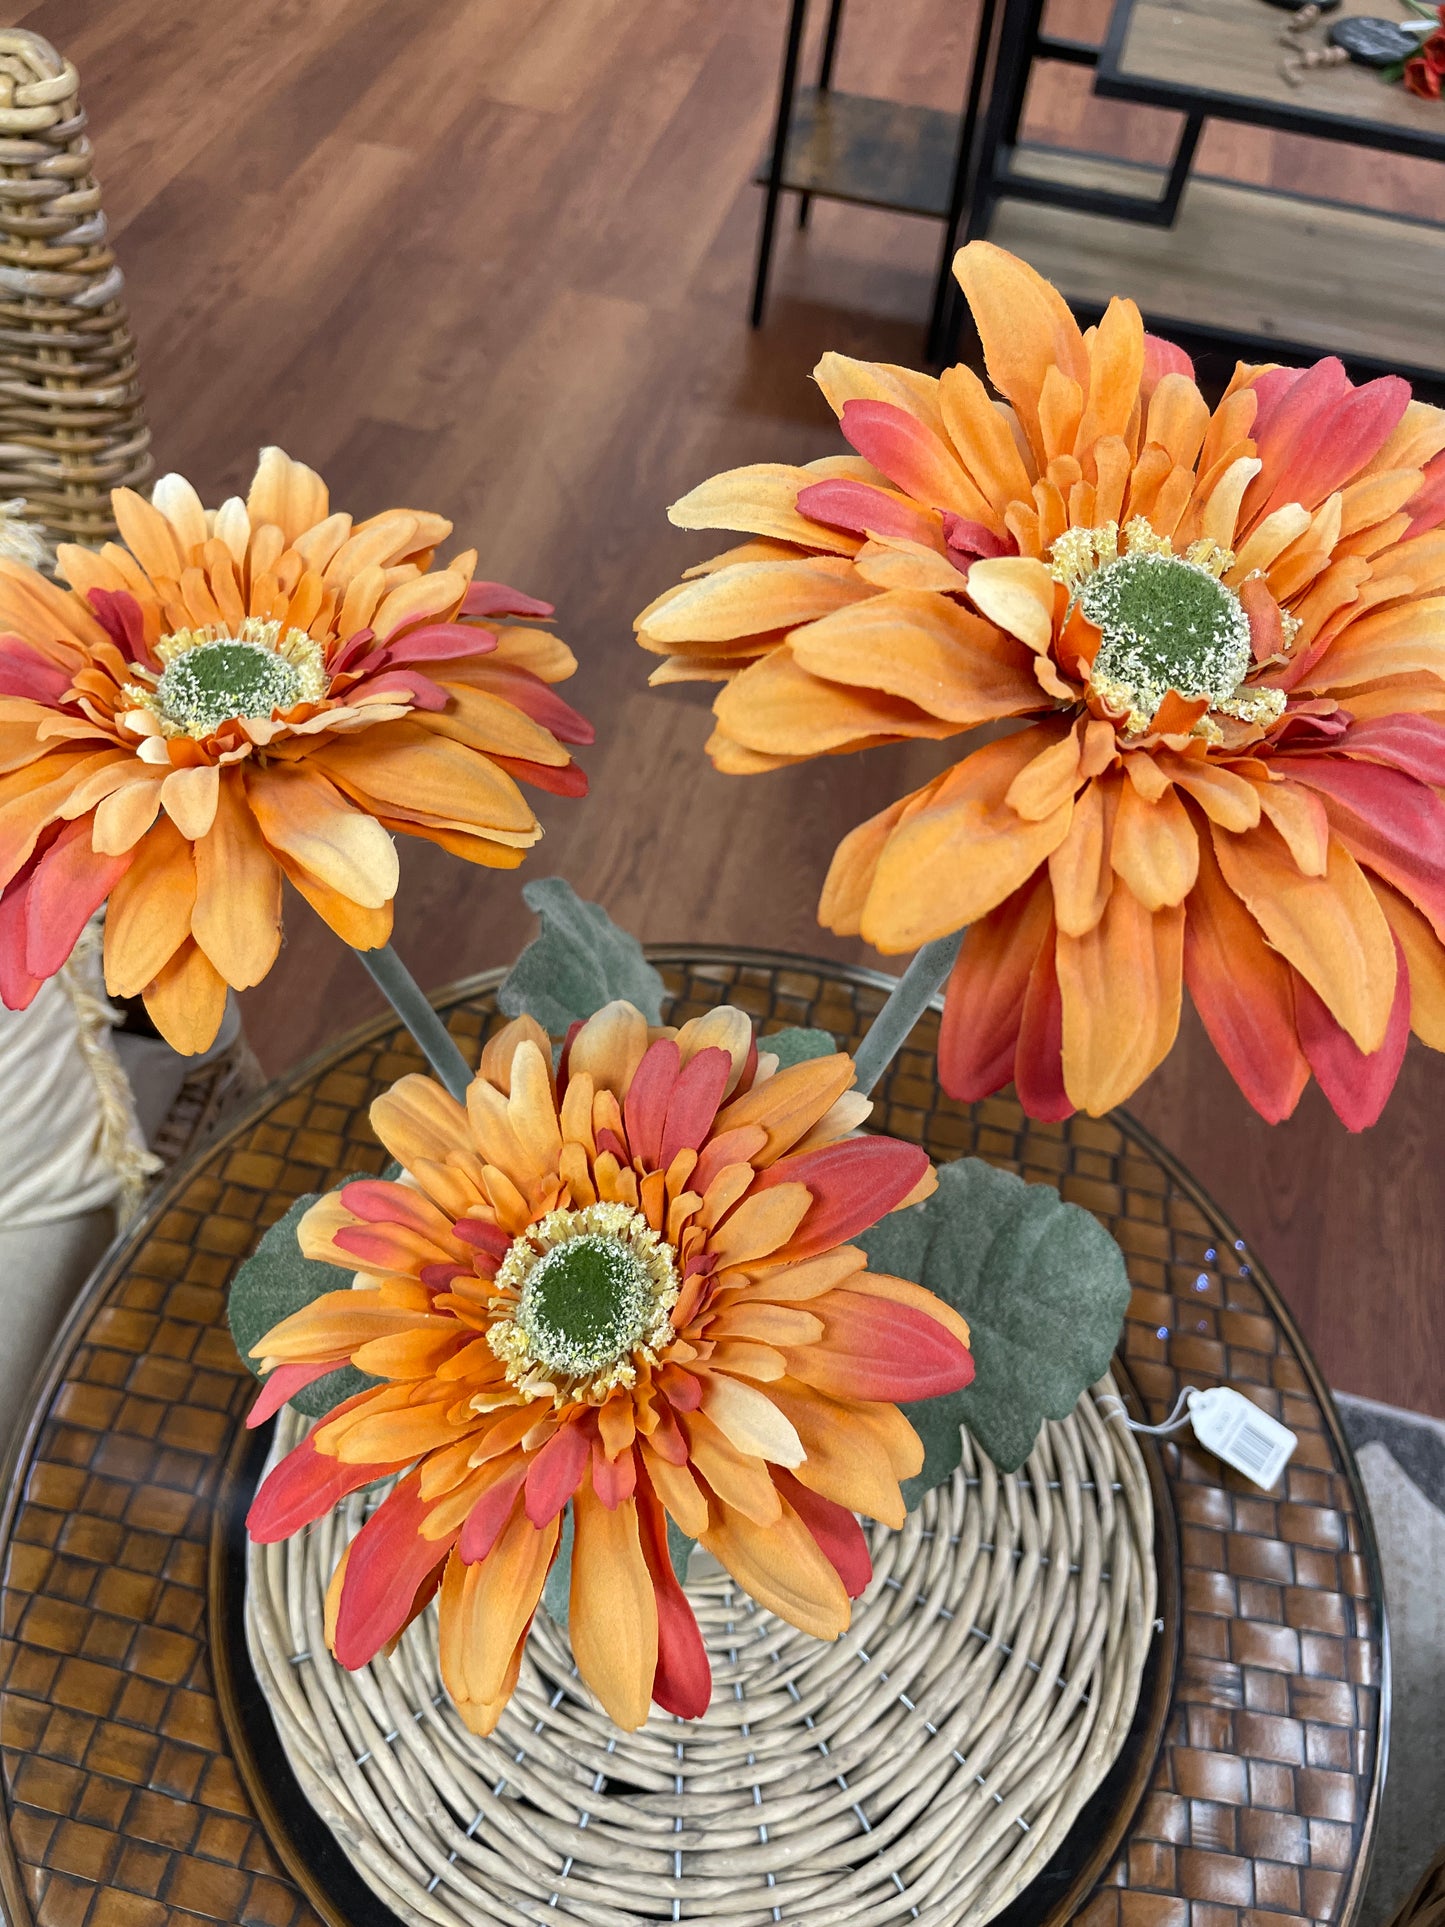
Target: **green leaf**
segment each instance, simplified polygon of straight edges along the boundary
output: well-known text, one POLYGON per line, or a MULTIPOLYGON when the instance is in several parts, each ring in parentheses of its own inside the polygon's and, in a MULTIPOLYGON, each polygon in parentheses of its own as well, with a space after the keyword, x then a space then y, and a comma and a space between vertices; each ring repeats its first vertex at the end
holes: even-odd
MULTIPOLYGON (((570 1501, 564 1513, 556 1556, 545 1581, 542 1602, 550 1617, 564 1632, 569 1626, 571 1565, 574 1539, 574 1511, 570 1501)), ((683 1533, 668 1516, 666 1523, 669 1554, 679 1583, 685 1585, 690 1557, 696 1540, 683 1533)))
POLYGON ((960 1422, 1001 1470, 1012 1473, 1024 1464, 1044 1420, 1069 1416, 1082 1392, 1107 1371, 1131 1296, 1123 1253, 1090 1212, 1062 1201, 1050 1186, 1032 1184, 974 1158, 940 1166, 938 1191, 924 1203, 890 1215, 859 1238, 874 1269, 917 1281, 956 1308, 970 1323, 976 1378, 967 1390, 903 1407, 926 1445, 925 1468, 904 1487, 909 1507, 952 1473, 961 1458, 960 1422))
POLYGON ((759 1051, 771 1053, 779 1059, 779 1069, 788 1068, 797 1063, 837 1053, 839 1047, 833 1033, 821 1029, 791 1027, 758 1038, 759 1051))
MULTIPOLYGON (((350 1289, 354 1273, 302 1256, 295 1233, 301 1217, 317 1200, 318 1193, 300 1197, 263 1235, 255 1252, 237 1269, 230 1291, 227 1310, 232 1335, 242 1361, 258 1376, 258 1361, 251 1358, 251 1349, 275 1324, 327 1292, 350 1289)), ((347 1364, 305 1386, 288 1403, 308 1417, 320 1417, 346 1399, 378 1382, 347 1364)))
POLYGON ((648 963, 637 940, 614 924, 599 905, 582 900, 562 878, 535 879, 523 887, 523 898, 541 919, 541 933, 523 951, 498 989, 498 1005, 510 1018, 529 1013, 554 1037, 563 1036, 573 1022, 586 1019, 607 1004, 621 998, 635 1005, 653 1024, 660 1023, 664 984, 658 972, 648 963))
POLYGON ((569 1626, 571 1562, 575 1532, 573 1507, 569 1501, 563 1516, 556 1556, 544 1582, 542 1602, 553 1621, 565 1632, 569 1626))

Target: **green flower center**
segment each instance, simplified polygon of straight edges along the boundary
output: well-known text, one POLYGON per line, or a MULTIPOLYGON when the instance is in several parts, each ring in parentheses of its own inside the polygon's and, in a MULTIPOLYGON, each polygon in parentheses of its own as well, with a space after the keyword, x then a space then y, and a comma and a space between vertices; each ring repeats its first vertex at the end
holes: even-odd
POLYGON ((155 647, 161 673, 138 670, 144 680, 123 685, 122 695, 137 709, 150 712, 166 736, 206 737, 228 721, 264 719, 302 703, 322 703, 328 688, 322 648, 308 633, 283 627, 279 620, 247 617, 235 635, 214 625, 197 630, 182 629, 163 637, 155 647))
POLYGON ((531 1273, 522 1292, 518 1321, 541 1363, 574 1376, 594 1372, 631 1353, 650 1321, 654 1298, 651 1280, 640 1260, 623 1244, 606 1236, 585 1235, 555 1247, 543 1257, 531 1273))
POLYGON ((555 1210, 516 1239, 498 1271, 488 1344, 505 1365, 509 1381, 530 1397, 552 1396, 557 1403, 604 1399, 611 1390, 635 1383, 638 1360, 653 1363, 672 1336, 671 1312, 679 1297, 675 1253, 638 1211, 623 1203, 600 1203, 580 1210, 555 1210))
POLYGON ((1233 698, 1252 663, 1249 623, 1237 596, 1206 568, 1182 556, 1135 550, 1099 568, 1084 581, 1078 601, 1086 619, 1101 631, 1103 639, 1093 665, 1092 682, 1125 696, 1129 709, 1151 719, 1168 690, 1187 698, 1207 698, 1215 708, 1233 698))
POLYGON ((302 676, 290 661, 258 643, 234 640, 210 641, 174 657, 163 671, 156 688, 157 701, 165 717, 194 735, 206 735, 230 719, 268 717, 277 709, 289 709, 301 700, 302 676))

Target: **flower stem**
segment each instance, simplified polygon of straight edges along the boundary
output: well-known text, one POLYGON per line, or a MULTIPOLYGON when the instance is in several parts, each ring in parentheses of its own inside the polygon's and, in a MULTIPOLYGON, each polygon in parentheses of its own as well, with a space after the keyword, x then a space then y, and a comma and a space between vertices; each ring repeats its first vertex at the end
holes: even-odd
POLYGON ((881 1007, 859 1047, 855 1057, 856 1089, 865 1096, 871 1093, 952 970, 965 933, 960 930, 923 946, 914 956, 904 974, 881 1007))
POLYGON ((436 1011, 390 944, 377 948, 355 952, 421 1050, 425 1058, 450 1094, 464 1104, 473 1073, 436 1011))

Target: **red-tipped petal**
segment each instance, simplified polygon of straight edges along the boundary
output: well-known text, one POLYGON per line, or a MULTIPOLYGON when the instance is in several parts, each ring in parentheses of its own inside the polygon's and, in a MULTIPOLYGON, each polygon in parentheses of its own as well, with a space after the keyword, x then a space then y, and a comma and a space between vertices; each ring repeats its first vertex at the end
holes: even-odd
POLYGON ((1376 1052, 1362 1053, 1307 982, 1295 972, 1294 987, 1298 1034, 1307 1059, 1328 1101, 1348 1130, 1358 1132, 1375 1124, 1396 1082, 1405 1053, 1410 1029, 1410 982, 1407 962, 1397 937, 1395 941, 1397 964, 1395 995, 1384 1041, 1376 1052))
POLYGON ((707 1047, 697 1052, 682 1070, 668 1101, 658 1168, 666 1171, 680 1150, 699 1150, 707 1137, 722 1101, 732 1069, 731 1054, 717 1047, 707 1047))
POLYGON ((558 767, 492 753, 488 759, 517 781, 556 795, 577 798, 587 796, 589 789, 589 780, 585 771, 573 761, 558 767))
POLYGON ((1386 764, 1436 788, 1445 787, 1445 724, 1419 714, 1402 713, 1353 723, 1337 745, 1346 756, 1386 764))
POLYGON ((465 1216, 454 1224, 453 1233, 461 1242, 500 1262, 511 1248, 512 1239, 501 1227, 488 1220, 465 1216))
POLYGON ((1428 917, 1439 936, 1445 941, 1445 805, 1430 787, 1397 769, 1350 759, 1292 755, 1280 761, 1289 776, 1322 793, 1332 830, 1361 864, 1393 884, 1428 917))
POLYGON ((815 522, 855 533, 907 539, 936 547, 939 530, 933 518, 913 502, 903 501, 862 481, 841 478, 812 484, 799 492, 796 505, 799 512, 815 522))
POLYGON ((1041 1121, 1062 1121, 1075 1113, 1065 1088, 1062 1066, 1063 1005, 1058 977, 1055 932, 1051 924, 1046 940, 1039 950, 1029 977, 1014 1060, 1014 1082, 1019 1101, 1027 1115, 1041 1121))
POLYGON ((561 1513, 577 1488, 587 1467, 592 1441, 592 1429, 579 1421, 563 1425, 529 1461, 525 1479, 525 1503, 527 1515, 535 1527, 542 1528, 561 1513))
POLYGON ((963 566, 975 560, 1000 557, 1017 553, 1017 544, 1010 533, 998 534, 984 524, 948 511, 942 516, 946 546, 963 566))
POLYGON ((832 1397, 905 1403, 960 1390, 973 1381, 974 1363, 971 1353, 940 1321, 911 1305, 849 1291, 843 1286, 808 1302, 808 1311, 825 1322, 824 1338, 818 1344, 786 1352, 791 1373, 832 1397))
POLYGON ((516 1461, 477 1500, 463 1525, 458 1541, 458 1555, 465 1564, 473 1564, 484 1560, 490 1553, 510 1517, 528 1471, 528 1460, 519 1454, 516 1461))
POLYGON ((1187 901, 1183 958, 1184 980, 1215 1049, 1249 1102, 1271 1124, 1291 1116, 1309 1079, 1309 1067, 1298 1045, 1291 969, 1265 941, 1255 921, 1225 883, 1208 837, 1201 837, 1199 878, 1187 901))
POLYGON ((43 979, 54 974, 68 959, 86 924, 133 862, 134 849, 116 857, 98 854, 91 847, 91 823, 86 817, 67 825, 39 862, 30 883, 26 921, 26 970, 43 979))
POLYGON ((554 614, 554 605, 527 595, 499 582, 473 580, 462 599, 461 612, 468 616, 511 615, 547 618, 554 614))
POLYGON ((26 698, 56 708, 72 681, 72 674, 52 662, 18 637, 0 638, 0 695, 26 698))
POLYGON ((938 1046, 939 1075, 947 1093, 963 1102, 976 1102, 1002 1088, 1014 1075, 1014 1055, 1031 969, 1051 920, 1046 879, 1021 888, 967 930, 947 988, 938 1046))
POLYGON ((947 482, 952 480, 951 470, 962 481, 962 473, 937 436, 923 423, 897 404, 874 400, 850 400, 845 403, 839 422, 844 435, 854 448, 900 489, 926 505, 939 508, 946 506, 947 482))
POLYGON ((0 1001, 11 1011, 27 1010, 45 979, 26 968, 26 936, 31 886, 39 857, 34 854, 0 894, 0 1001))
POLYGON ((754 1192, 780 1184, 803 1183, 813 1195, 813 1203, 793 1238, 773 1259, 790 1262, 834 1248, 867 1229, 902 1202, 923 1179, 930 1165, 927 1155, 920 1147, 878 1136, 848 1140, 780 1160, 760 1174, 753 1187, 754 1192))
POLYGON ((485 655, 494 651, 498 643, 493 631, 467 623, 449 622, 445 623, 427 623, 392 637, 377 658, 377 667, 394 667, 425 660, 458 660, 485 655))
POLYGON ((661 1037, 650 1045, 638 1065, 624 1101, 624 1120, 632 1155, 646 1170, 659 1169, 668 1106, 680 1077, 680 1054, 676 1041, 661 1037))
POLYGON ((138 601, 128 592, 93 588, 87 598, 95 615, 127 660, 136 662, 156 670, 160 665, 146 642, 143 616, 138 601))
POLYGON ((872 1579, 871 1558, 865 1534, 852 1512, 804 1486, 784 1468, 772 1467, 773 1480, 838 1574, 850 1599, 860 1598, 872 1579))
MULTIPOLYGON (((396 1464, 347 1464, 319 1452, 309 1436, 272 1470, 259 1489, 247 1514, 247 1531, 255 1543, 277 1543, 319 1519, 340 1500, 351 1493, 400 1469, 396 1464)), ((333 1418, 356 1405, 364 1394, 332 1413, 333 1418)))
POLYGON ((245 1421, 249 1430, 266 1422, 299 1391, 309 1384, 337 1369, 346 1360, 336 1359, 314 1364, 295 1363, 278 1366, 271 1371, 263 1382, 262 1388, 245 1421))
POLYGON ((679 1718, 697 1719, 706 1714, 711 1696, 711 1673, 706 1649, 689 1603, 674 1571, 668 1547, 664 1512, 644 1472, 639 1472, 636 1500, 640 1545, 653 1584, 658 1620, 658 1657, 652 1692, 655 1703, 679 1718))
POLYGON ((433 1541, 422 1536, 421 1527, 432 1508, 420 1498, 418 1473, 412 1473, 398 1484, 352 1542, 337 1617, 333 1650, 338 1663, 352 1671, 366 1664, 404 1627, 418 1590, 444 1560, 456 1535, 433 1541))
POLYGON ((1165 374, 1180 373, 1193 381, 1195 372, 1192 360, 1183 349, 1163 338, 1146 333, 1144 339, 1144 365, 1141 383, 1141 400, 1146 403, 1165 374))
POLYGON ((393 668, 364 678, 345 693, 350 701, 377 695, 388 695, 408 702, 414 707, 425 711, 438 712, 444 710, 451 699, 448 692, 415 668, 393 668))
POLYGON ((592 1450, 591 1479, 592 1489, 603 1506, 612 1511, 635 1495, 637 1475, 636 1453, 631 1450, 623 1451, 616 1460, 608 1460, 599 1437, 593 1441, 592 1450))
POLYGON ((537 676, 519 666, 503 662, 487 662, 470 665, 459 680, 502 697, 545 728, 561 743, 585 746, 595 742, 595 728, 537 676))

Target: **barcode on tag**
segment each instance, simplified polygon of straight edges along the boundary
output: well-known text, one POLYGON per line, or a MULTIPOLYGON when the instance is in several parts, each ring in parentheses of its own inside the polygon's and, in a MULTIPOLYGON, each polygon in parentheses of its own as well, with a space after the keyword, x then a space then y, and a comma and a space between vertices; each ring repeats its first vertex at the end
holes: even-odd
POLYGON ((1299 1441, 1294 1433, 1230 1387, 1215 1387, 1194 1395, 1189 1402, 1189 1420, 1200 1443, 1264 1489, 1273 1488, 1299 1441))

